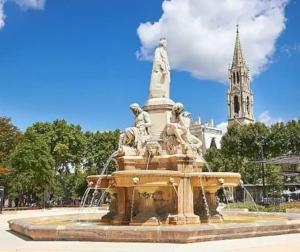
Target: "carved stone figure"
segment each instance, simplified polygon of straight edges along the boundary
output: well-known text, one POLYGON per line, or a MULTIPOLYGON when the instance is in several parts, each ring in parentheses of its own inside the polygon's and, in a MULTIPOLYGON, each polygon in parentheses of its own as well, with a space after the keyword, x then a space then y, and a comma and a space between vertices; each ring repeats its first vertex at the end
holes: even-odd
POLYGON ((196 151, 199 155, 201 151, 200 148, 202 145, 202 141, 195 136, 191 134, 190 129, 191 122, 190 113, 184 111, 184 107, 182 103, 177 103, 173 106, 172 111, 172 116, 169 123, 167 125, 167 136, 169 136, 168 140, 166 141, 169 141, 169 146, 173 146, 177 144, 174 143, 174 137, 177 142, 183 146, 185 150, 191 149, 195 151, 196 151))
POLYGON ((119 144, 119 149, 122 150, 124 146, 128 146, 136 149, 140 151, 145 143, 150 137, 149 132, 149 127, 151 126, 151 122, 149 114, 145 111, 143 111, 137 103, 130 104, 130 108, 135 116, 134 126, 125 129, 124 133, 121 134, 119 144))
POLYGON ((168 59, 167 51, 166 50, 167 42, 165 38, 161 38, 159 42, 159 46, 156 48, 153 63, 153 67, 151 76, 150 87, 150 97, 148 98, 169 98, 170 82, 170 67, 168 59))

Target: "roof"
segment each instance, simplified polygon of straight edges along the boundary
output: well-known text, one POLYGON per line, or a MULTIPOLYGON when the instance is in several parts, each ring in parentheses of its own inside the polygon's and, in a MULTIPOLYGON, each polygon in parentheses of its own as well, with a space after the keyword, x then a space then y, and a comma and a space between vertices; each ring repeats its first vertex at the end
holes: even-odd
POLYGON ((261 160, 253 161, 255 163, 263 163, 273 165, 271 164, 276 165, 293 164, 300 164, 300 155, 283 155, 273 158, 269 159, 265 159, 261 160))

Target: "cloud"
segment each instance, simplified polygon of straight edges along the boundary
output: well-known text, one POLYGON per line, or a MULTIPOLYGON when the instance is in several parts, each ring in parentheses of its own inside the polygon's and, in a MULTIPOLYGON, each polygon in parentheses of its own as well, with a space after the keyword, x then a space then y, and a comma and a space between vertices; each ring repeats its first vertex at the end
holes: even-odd
POLYGON ((288 55, 289 56, 293 55, 291 54, 295 52, 300 52, 300 42, 299 42, 297 43, 296 43, 292 45, 285 45, 281 47, 281 52, 282 52, 288 55))
POLYGON ((46 1, 47 0, 10 0, 8 1, 12 1, 16 3, 21 7, 25 9, 30 9, 28 8, 36 9, 40 9, 38 10, 44 9, 44 8, 46 1))
POLYGON ((228 122, 226 121, 227 122, 222 122, 216 126, 217 129, 222 130, 222 134, 224 135, 227 131, 228 122))
POLYGON ((0 0, 0 30, 4 25, 4 21, 5 17, 3 7, 4 3, 3 0, 0 0))
POLYGON ((275 118, 273 118, 270 116, 268 111, 265 111, 261 113, 258 118, 258 121, 262 122, 269 126, 276 123, 281 122, 283 122, 283 119, 281 117, 275 118))
POLYGON ((44 9, 44 8, 46 1, 47 0, 0 0, 0 30, 5 24, 5 17, 6 17, 4 13, 4 6, 6 2, 14 2, 20 6, 21 8, 25 10, 30 9, 35 9, 40 10, 44 9))
POLYGON ((166 37, 168 40, 168 52, 172 68, 189 72, 194 76, 201 79, 208 79, 222 81, 227 80, 227 69, 232 59, 235 36, 235 25, 238 23, 240 27, 240 35, 245 57, 253 75, 258 75, 266 66, 270 62, 271 57, 275 50, 275 42, 285 28, 285 15, 284 11, 287 4, 288 0, 216 0, 164 0, 162 6, 163 13, 159 20, 153 23, 148 22, 139 24, 137 32, 141 42, 141 46, 137 54, 140 59, 150 60, 154 49, 157 44, 160 37, 166 37))

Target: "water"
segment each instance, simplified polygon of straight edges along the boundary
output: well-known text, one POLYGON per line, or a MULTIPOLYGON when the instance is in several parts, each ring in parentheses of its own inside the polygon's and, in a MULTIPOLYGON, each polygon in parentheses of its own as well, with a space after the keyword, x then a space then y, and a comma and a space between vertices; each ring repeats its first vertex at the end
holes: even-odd
POLYGON ((257 205, 254 200, 252 196, 249 191, 245 188, 243 183, 241 180, 240 186, 243 188, 244 192, 244 203, 245 201, 245 192, 246 194, 250 199, 250 202, 254 204, 252 205, 254 205, 257 212, 259 212, 257 205))
MULTIPOLYGON (((89 206, 91 207, 92 206, 95 204, 95 198, 98 193, 98 186, 101 185, 102 176, 105 174, 110 163, 113 159, 118 153, 118 151, 114 151, 109 157, 106 162, 102 170, 98 179, 97 180, 95 187, 93 188, 88 187, 86 190, 84 194, 81 202, 80 207, 85 207, 85 204, 89 195, 90 190, 93 189, 94 189, 93 196, 92 194, 92 199, 89 206)), ((100 196, 102 197, 102 196, 104 193, 100 196)))
POLYGON ((132 221, 133 215, 134 201, 135 191, 135 187, 133 187, 132 193, 131 206, 130 217, 130 221, 132 221))
POLYGON ((222 185, 221 189, 222 187, 222 192, 223 192, 226 204, 226 207, 227 205, 229 212, 231 210, 229 204, 226 193, 225 187, 222 185))
POLYGON ((176 195, 178 199, 178 192, 174 183, 172 183, 172 186, 176 194, 176 195))
POLYGON ((151 153, 149 150, 148 155, 147 161, 146 170, 148 170, 149 165, 151 157, 151 153))
POLYGON ((207 161, 203 158, 203 160, 208 171, 211 172, 212 172, 212 171, 207 161))
POLYGON ((80 203, 80 207, 84 207, 87 199, 88 197, 88 195, 91 189, 92 188, 88 187, 87 188, 84 193, 84 194, 80 203))
POLYGON ((212 222, 211 221, 211 217, 210 213, 209 208, 206 197, 203 184, 202 177, 200 177, 200 182, 202 194, 205 206, 206 214, 206 215, 208 219, 208 223, 212 222))

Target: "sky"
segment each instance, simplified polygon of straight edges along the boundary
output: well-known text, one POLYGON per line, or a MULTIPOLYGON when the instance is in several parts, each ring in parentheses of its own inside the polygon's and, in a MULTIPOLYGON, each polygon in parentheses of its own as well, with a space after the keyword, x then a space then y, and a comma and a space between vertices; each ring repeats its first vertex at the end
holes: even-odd
POLYGON ((147 101, 152 64, 152 53, 160 37, 166 37, 168 41, 168 52, 172 69, 171 76, 171 98, 177 102, 182 102, 194 118, 201 117, 202 121, 214 120, 215 124, 224 127, 227 117, 227 109, 226 94, 228 86, 228 67, 232 59, 236 26, 238 22, 244 56, 250 68, 252 76, 251 85, 254 96, 254 110, 255 118, 269 124, 279 121, 286 121, 300 117, 300 1, 290 0, 224 0, 221 4, 216 0, 133 0, 127 1, 113 0, 107 1, 87 0, 0 0, 0 116, 8 116, 22 131, 36 121, 52 121, 56 119, 64 119, 71 123, 78 124, 85 130, 112 130, 118 128, 122 129, 132 125, 133 116, 128 108, 133 101, 142 105, 147 101))

